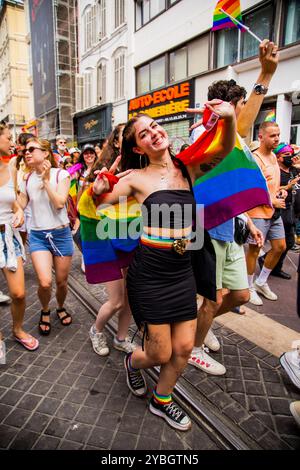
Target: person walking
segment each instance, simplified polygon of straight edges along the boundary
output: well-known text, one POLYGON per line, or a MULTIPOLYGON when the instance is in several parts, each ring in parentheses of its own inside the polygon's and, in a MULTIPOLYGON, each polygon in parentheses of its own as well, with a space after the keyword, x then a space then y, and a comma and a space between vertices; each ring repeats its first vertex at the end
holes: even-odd
MULTIPOLYGON (((37 349, 39 345, 38 340, 24 331, 23 326, 25 310, 25 284, 23 262, 25 259, 25 252, 21 238, 17 228, 22 225, 24 219, 22 210, 16 200, 16 172, 8 163, 5 157, 9 155, 11 140, 11 133, 8 127, 1 123, 0 126, 0 267, 6 280, 11 300, 11 311, 13 323, 12 327, 14 339, 28 350, 33 351, 37 349)), ((0 341, 3 343, 2 338, 2 334, 0 332, 0 341)), ((1 348, 3 353, 3 345, 2 343, 1 348)), ((5 301, 8 299, 4 296, 5 301)))
MULTIPOLYGON (((102 168, 90 192, 96 206, 102 203, 114 204, 119 201, 120 196, 134 197, 143 207, 143 231, 140 244, 128 269, 127 286, 129 302, 134 319, 139 329, 143 331, 143 348, 139 348, 125 357, 124 363, 127 376, 127 385, 133 394, 140 397, 145 395, 147 388, 145 380, 140 370, 160 365, 160 376, 149 405, 150 412, 164 419, 170 426, 181 431, 187 431, 191 426, 191 420, 184 411, 179 408, 172 398, 172 392, 178 378, 187 363, 194 343, 197 313, 196 292, 196 284, 192 268, 191 252, 185 248, 192 230, 192 212, 196 205, 191 189, 192 182, 202 174, 196 162, 186 168, 180 161, 172 157, 169 151, 169 140, 167 132, 155 121, 147 115, 138 115, 128 121, 123 132, 120 182, 113 187, 114 173, 119 164, 118 157, 108 173, 102 168), (191 209, 187 218, 183 217, 182 211, 165 223, 156 212, 162 204, 169 207, 176 205, 181 208, 187 207, 191 209)), ((207 108, 219 115, 224 121, 224 134, 210 161, 211 166, 216 165, 234 148, 236 127, 233 107, 228 103, 215 100, 206 104, 207 108)))
POLYGON ((29 201, 32 209, 32 220, 29 241, 29 250, 31 255, 32 263, 38 279, 38 296, 42 307, 40 315, 39 328, 40 335, 49 335, 51 329, 49 303, 51 298, 52 278, 52 266, 55 272, 57 308, 56 312, 62 325, 67 326, 72 322, 72 317, 65 309, 64 304, 67 293, 67 283, 74 247, 66 207, 70 183, 69 173, 65 170, 57 168, 49 141, 36 138, 29 141, 26 146, 26 162, 33 170, 21 186, 19 199, 22 207, 26 207, 29 201))

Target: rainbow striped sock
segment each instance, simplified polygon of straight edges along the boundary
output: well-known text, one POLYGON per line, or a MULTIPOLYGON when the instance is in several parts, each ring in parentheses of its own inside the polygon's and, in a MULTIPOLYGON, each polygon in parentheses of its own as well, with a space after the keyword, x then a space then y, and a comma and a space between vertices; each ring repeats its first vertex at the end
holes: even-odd
POLYGON ((169 404, 172 400, 172 398, 171 394, 169 395, 164 395, 158 394, 156 390, 153 390, 153 395, 154 399, 157 403, 161 405, 165 405, 169 404))

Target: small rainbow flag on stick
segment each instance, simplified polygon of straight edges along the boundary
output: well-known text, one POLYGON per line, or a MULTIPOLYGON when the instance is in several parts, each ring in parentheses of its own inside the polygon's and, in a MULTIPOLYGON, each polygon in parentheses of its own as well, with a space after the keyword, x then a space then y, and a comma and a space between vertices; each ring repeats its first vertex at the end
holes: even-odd
POLYGON ((276 120, 276 116, 274 108, 273 110, 268 113, 265 119, 265 122, 275 122, 276 120))
POLYGON ((240 2, 239 0, 219 0, 214 11, 213 24, 212 31, 228 28, 233 28, 238 27, 242 29, 242 27, 232 21, 232 19, 226 14, 228 11, 228 14, 239 21, 242 21, 240 2), (226 13, 222 12, 221 9, 225 11, 226 13))

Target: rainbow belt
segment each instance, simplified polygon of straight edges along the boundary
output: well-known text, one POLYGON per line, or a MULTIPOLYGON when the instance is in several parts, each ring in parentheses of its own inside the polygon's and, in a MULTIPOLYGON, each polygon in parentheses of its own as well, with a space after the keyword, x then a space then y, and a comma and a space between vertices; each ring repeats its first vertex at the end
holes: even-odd
POLYGON ((190 237, 176 238, 169 238, 156 236, 147 234, 143 232, 140 239, 140 243, 144 245, 161 249, 173 250, 182 255, 184 254, 190 241, 190 237))

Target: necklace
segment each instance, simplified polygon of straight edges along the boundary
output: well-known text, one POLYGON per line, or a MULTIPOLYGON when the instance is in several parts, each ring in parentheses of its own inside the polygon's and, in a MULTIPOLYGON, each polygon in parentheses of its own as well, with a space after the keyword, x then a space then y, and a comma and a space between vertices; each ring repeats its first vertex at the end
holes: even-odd
MULTIPOLYGON (((165 169, 169 170, 168 163, 169 162, 165 162, 163 163, 149 163, 148 167, 149 166, 157 166, 161 168, 167 168, 165 169)), ((168 178, 168 172, 164 174, 160 174, 160 177, 161 181, 167 180, 168 178)))

